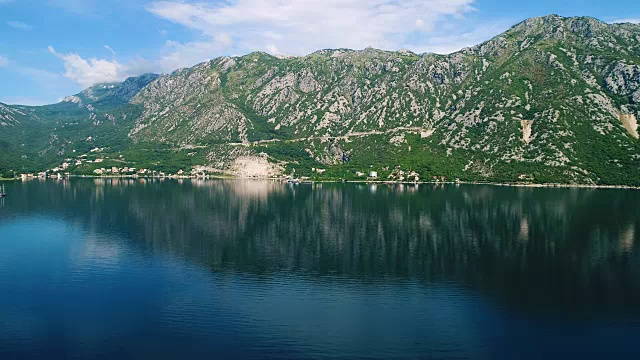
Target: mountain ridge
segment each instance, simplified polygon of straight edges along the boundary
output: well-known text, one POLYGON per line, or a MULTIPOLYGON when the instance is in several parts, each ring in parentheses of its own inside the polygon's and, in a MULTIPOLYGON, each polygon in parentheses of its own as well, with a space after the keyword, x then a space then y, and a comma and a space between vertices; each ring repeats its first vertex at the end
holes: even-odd
MULTIPOLYGON (((156 167, 172 173, 180 169, 201 169, 243 176, 264 176, 293 172, 308 177, 353 179, 373 168, 390 180, 424 179, 441 178, 479 181, 552 182, 595 184, 640 184, 640 149, 637 131, 640 97, 640 24, 607 24, 593 18, 549 16, 528 19, 483 43, 447 55, 417 54, 407 51, 325 49, 300 57, 278 57, 257 51, 240 57, 220 57, 168 74, 150 75, 115 101, 95 101, 72 113, 57 104, 39 109, 19 107, 41 121, 57 121, 78 131, 53 129, 50 149, 42 149, 46 155, 54 150, 70 158, 69 150, 86 154, 86 139, 137 167, 156 167)), ((81 166, 73 171, 92 173, 95 166, 81 166)))
MULTIPOLYGON (((427 52, 417 53, 408 49, 388 50, 371 47, 367 47, 362 49, 344 48, 329 48, 317 50, 305 55, 295 55, 273 54, 263 51, 256 51, 250 52, 244 55, 234 56, 221 56, 201 62, 190 67, 179 68, 169 73, 147 73, 136 76, 131 76, 120 82, 112 82, 98 83, 87 88, 77 94, 67 96, 61 101, 55 103, 40 105, 7 104, 0 102, 0 103, 6 106, 10 106, 30 108, 54 105, 64 101, 64 99, 79 95, 90 89, 102 86, 106 86, 123 84, 129 80, 151 75, 158 77, 164 75, 168 75, 185 70, 210 62, 222 59, 229 58, 237 59, 247 57, 256 54, 266 55, 277 59, 281 57, 285 59, 298 58, 304 58, 325 52, 345 51, 346 52, 363 52, 369 50, 388 53, 408 53, 418 56, 434 55, 439 56, 449 56, 479 47, 503 35, 503 33, 476 45, 471 46, 446 54, 427 52)), ((557 14, 550 14, 548 15, 528 18, 510 27, 505 33, 529 22, 539 20, 547 21, 552 19, 563 20, 571 19, 574 20, 591 20, 606 26, 618 26, 622 27, 629 26, 640 30, 640 24, 629 22, 623 22, 607 23, 595 17, 587 16, 564 16, 557 14)))

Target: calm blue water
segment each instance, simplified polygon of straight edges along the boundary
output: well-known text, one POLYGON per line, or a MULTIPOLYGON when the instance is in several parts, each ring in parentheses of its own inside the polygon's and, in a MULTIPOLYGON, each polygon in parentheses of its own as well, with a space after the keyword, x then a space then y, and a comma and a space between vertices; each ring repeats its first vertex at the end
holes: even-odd
POLYGON ((272 182, 206 181, 79 180, 7 183, 8 198, 0 199, 0 359, 87 358, 351 359, 356 358, 389 359, 497 359, 640 358, 640 191, 618 190, 504 188, 485 186, 398 186, 331 184, 290 186, 272 182))

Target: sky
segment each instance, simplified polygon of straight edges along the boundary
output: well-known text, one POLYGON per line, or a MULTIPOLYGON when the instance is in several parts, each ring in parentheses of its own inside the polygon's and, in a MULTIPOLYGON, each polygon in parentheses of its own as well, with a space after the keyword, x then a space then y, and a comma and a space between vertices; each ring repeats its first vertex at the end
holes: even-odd
POLYGON ((450 53, 485 41, 527 18, 552 14, 567 16, 591 16, 607 22, 640 22, 640 7, 635 0, 544 0, 532 1, 478 0, 0 0, 0 103, 34 105, 50 104, 98 83, 122 81, 128 77, 150 72, 167 73, 221 56, 236 56, 258 51, 281 55, 305 55, 320 49, 335 48, 363 49, 369 47, 391 50, 407 49, 419 53, 427 52, 450 53))

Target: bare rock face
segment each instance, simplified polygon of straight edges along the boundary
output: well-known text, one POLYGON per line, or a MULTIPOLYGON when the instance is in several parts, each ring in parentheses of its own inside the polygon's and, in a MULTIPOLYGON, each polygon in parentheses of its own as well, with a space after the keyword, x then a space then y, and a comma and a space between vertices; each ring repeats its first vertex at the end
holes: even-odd
POLYGON ((159 75, 155 74, 146 74, 136 77, 132 77, 127 79, 121 84, 110 91, 106 96, 115 98, 120 101, 127 102, 135 96, 145 87, 152 82, 158 79, 159 75))
POLYGON ((219 65, 220 67, 222 72, 226 72, 230 69, 235 66, 237 62, 236 61, 234 58, 226 57, 219 59, 219 65))
POLYGON ((529 144, 531 141, 532 129, 533 121, 529 120, 521 120, 522 132, 522 139, 525 143, 529 144))
POLYGON ((190 69, 179 70, 170 75, 161 77, 149 85, 132 99, 132 103, 141 105, 144 111, 129 134, 131 138, 158 141, 169 141, 184 145, 192 144, 207 139, 215 139, 219 141, 236 142, 246 142, 247 118, 236 106, 226 100, 221 92, 220 83, 220 76, 213 68, 213 62, 207 62, 190 69))
POLYGON ((613 93, 619 95, 623 95, 630 94, 640 89, 640 65, 634 64, 617 63, 608 75, 604 80, 606 88, 613 93))
POLYGON ((266 178, 278 176, 282 173, 283 169, 278 165, 270 163, 265 156, 243 156, 234 160, 231 169, 231 173, 242 178, 266 178))
POLYGON ((629 133, 633 138, 637 139, 639 138, 638 127, 638 122, 636 116, 633 114, 620 114, 620 122, 621 120, 623 126, 629 133))
POLYGON ((62 102, 78 104, 80 106, 82 106, 82 100, 80 97, 73 95, 69 95, 71 96, 66 96, 62 101, 62 102))
POLYGON ((16 119, 16 115, 20 114, 12 107, 0 103, 0 126, 4 127, 9 126, 13 126, 20 122, 16 119))
POLYGON ((322 50, 303 57, 277 57, 258 52, 236 57, 222 57, 162 76, 146 75, 117 84, 98 84, 54 107, 36 110, 10 106, 0 109, 0 124, 5 129, 16 128, 16 132, 0 132, 0 140, 20 144, 29 139, 19 135, 28 133, 19 124, 47 123, 52 137, 36 140, 49 145, 43 151, 65 151, 75 141, 67 135, 77 128, 82 142, 90 135, 97 141, 126 133, 130 139, 118 139, 122 143, 162 144, 167 149, 193 149, 201 161, 197 165, 245 176, 267 176, 283 168, 328 168, 346 162, 361 172, 371 169, 381 172, 405 164, 413 171, 434 171, 427 178, 446 172, 467 179, 493 179, 521 172, 522 168, 547 174, 561 182, 615 182, 615 173, 625 173, 628 179, 640 178, 640 144, 637 140, 637 116, 640 106, 640 24, 606 24, 593 18, 565 18, 556 15, 529 19, 486 42, 449 55, 417 54, 405 50, 394 52, 374 49, 356 50, 322 50), (616 163, 616 172, 603 175, 602 170, 616 163), (91 123, 91 134, 86 129, 85 122, 91 123), (68 120, 59 114, 68 113, 68 120))
MULTIPOLYGON (((149 85, 133 99, 133 103, 143 105, 144 112, 129 135, 137 140, 169 141, 186 144, 214 141, 236 142, 245 146, 254 142, 292 140, 309 144, 309 158, 328 166, 339 164, 343 156, 353 152, 349 144, 351 134, 386 135, 384 143, 399 149, 408 147, 407 132, 412 131, 432 147, 437 147, 447 155, 464 154, 468 171, 489 174, 495 164, 524 162, 562 169, 581 160, 576 158, 587 142, 603 143, 609 141, 622 145, 630 156, 639 156, 640 149, 623 142, 620 121, 631 136, 638 136, 633 115, 618 116, 636 112, 640 103, 640 65, 627 60, 640 53, 640 27, 631 25, 609 25, 591 18, 564 18, 556 15, 526 20, 503 34, 480 45, 450 55, 416 54, 408 51, 388 52, 369 48, 362 51, 346 50, 328 50, 297 58, 278 58, 262 53, 233 58, 223 58, 162 77, 149 85), (576 138, 575 126, 590 128, 589 140, 576 138), (345 139, 321 145, 312 142, 327 138, 345 139)), ((257 156, 250 147, 245 147, 242 166, 236 164, 233 156, 215 155, 240 173, 247 174, 263 161, 248 162, 246 156, 257 156)), ((587 169, 572 168, 565 171, 584 177, 587 169)), ((271 162, 278 161, 277 157, 266 157, 271 162)))
POLYGON ((635 104, 640 104, 640 89, 638 89, 632 96, 632 102, 635 104))
POLYGON ((324 163, 328 165, 332 165, 343 162, 343 160, 347 155, 344 150, 340 145, 340 144, 334 141, 329 141, 327 148, 328 152, 328 157, 324 159, 324 163))
POLYGON ((304 93, 309 93, 314 91, 319 90, 319 85, 310 72, 304 71, 297 75, 298 89, 304 93))

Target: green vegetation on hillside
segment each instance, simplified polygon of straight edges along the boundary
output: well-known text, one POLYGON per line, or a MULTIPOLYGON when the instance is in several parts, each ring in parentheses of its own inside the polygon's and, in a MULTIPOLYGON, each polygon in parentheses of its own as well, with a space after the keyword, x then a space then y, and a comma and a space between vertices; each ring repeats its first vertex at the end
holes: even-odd
POLYGON ((604 23, 592 18, 563 18, 556 15, 526 20, 483 44, 449 55, 419 54, 368 49, 357 51, 346 49, 322 50, 303 57, 281 58, 258 52, 239 57, 222 57, 164 76, 146 75, 117 84, 98 84, 58 104, 40 107, 10 106, 0 105, 0 175, 54 169, 66 161, 71 173, 86 174, 108 167, 144 168, 168 174, 198 168, 235 174, 271 175, 277 170, 314 179, 363 180, 371 170, 378 173, 378 180, 444 180, 544 183, 614 184, 640 186, 640 144, 636 122, 640 114, 640 25, 604 23))

